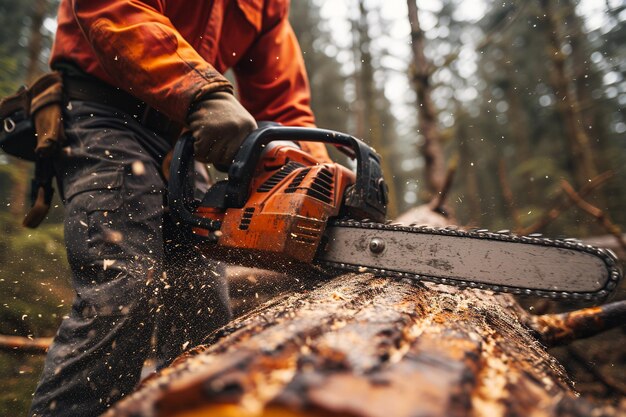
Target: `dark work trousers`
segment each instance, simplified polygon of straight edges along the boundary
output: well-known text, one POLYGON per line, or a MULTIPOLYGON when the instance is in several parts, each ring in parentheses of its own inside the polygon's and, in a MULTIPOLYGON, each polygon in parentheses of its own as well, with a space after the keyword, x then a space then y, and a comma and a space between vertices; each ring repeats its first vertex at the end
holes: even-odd
POLYGON ((31 416, 97 416, 135 387, 139 379, 144 361, 151 352, 151 341, 156 334, 156 355, 160 366, 166 365, 185 349, 198 344, 208 333, 231 320, 227 288, 219 267, 210 263, 184 239, 168 215, 164 203, 166 185, 160 171, 162 158, 171 145, 137 122, 133 117, 97 103, 72 101, 65 115, 66 132, 69 148, 67 154, 59 160, 56 169, 66 208, 65 237, 68 258, 73 274, 72 281, 76 294, 70 314, 64 319, 48 352, 43 373, 32 403, 31 416))

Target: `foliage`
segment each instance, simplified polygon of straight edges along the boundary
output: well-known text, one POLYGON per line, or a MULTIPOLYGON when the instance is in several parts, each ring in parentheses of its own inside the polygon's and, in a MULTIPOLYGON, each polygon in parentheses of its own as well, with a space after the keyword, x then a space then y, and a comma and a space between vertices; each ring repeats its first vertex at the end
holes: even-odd
POLYGON ((66 260, 61 228, 56 225, 44 225, 35 230, 25 229, 13 229, 6 226, 11 224, 4 214, 0 219, 5 237, 0 244, 0 327, 0 333, 5 334, 40 337, 53 335, 61 318, 68 310, 71 303, 72 295, 69 289, 69 272, 66 260))
POLYGON ((0 380, 3 388, 0 392, 0 415, 7 416, 12 416, 25 415, 30 406, 32 395, 36 387, 43 364, 45 358, 41 355, 35 355, 20 353, 6 353, 0 352, 0 380))
POLYGON ((342 72, 340 64, 332 53, 335 49, 331 47, 333 43, 327 28, 324 27, 319 12, 319 6, 312 2, 306 1, 299 1, 291 3, 290 20, 298 38, 308 72, 312 95, 312 100, 311 104, 315 114, 317 125, 321 127, 341 131, 347 131, 347 122, 348 102, 345 96, 345 85, 347 78, 342 72))
MULTIPOLYGON (((26 197, 21 193, 17 202, 16 190, 29 181, 30 169, 0 154, 0 259, 0 334, 40 337, 53 336, 63 316, 67 313, 73 296, 69 284, 69 273, 65 254, 59 210, 55 210, 50 222, 36 230, 26 230, 19 226, 20 216, 15 215, 23 211, 22 204, 26 197)), ((0 97, 13 93, 25 80, 27 75, 31 15, 36 0, 0 0, 0 97)), ((0 398, 0 415, 25 415, 43 365, 43 356, 17 353, 0 353, 0 378, 3 388, 0 398)), ((45 68, 52 35, 46 28, 35 28, 44 36, 43 49, 33 70, 41 71, 45 68)), ((58 4, 58 0, 48 0, 47 5, 48 16, 52 15, 58 4)))
POLYGON ((4 96, 12 93, 23 80, 23 76, 25 67, 26 51, 25 45, 27 41, 23 36, 27 28, 27 14, 31 1, 20 1, 2 0, 0 3, 0 96, 4 96))
MULTIPOLYGON (((4 238, 0 242, 0 334, 34 337, 52 337, 62 318, 69 310, 73 296, 69 283, 70 274, 68 269, 62 235, 62 227, 57 224, 47 224, 35 230, 17 228, 5 212, 0 217, 0 232, 4 238)), ((0 352, 0 378, 4 388, 0 394, 0 415, 24 415, 30 404, 30 399, 43 365, 43 356, 16 352, 12 353, 0 352)))

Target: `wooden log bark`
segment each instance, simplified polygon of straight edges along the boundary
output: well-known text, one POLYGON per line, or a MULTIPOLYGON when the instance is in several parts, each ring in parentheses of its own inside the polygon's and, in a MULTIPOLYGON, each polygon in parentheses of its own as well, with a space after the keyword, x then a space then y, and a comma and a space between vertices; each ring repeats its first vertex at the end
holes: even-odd
POLYGON ((208 337, 205 343, 179 358, 172 366, 144 381, 137 391, 109 411, 108 416, 350 416, 354 417, 423 416, 564 416, 617 415, 615 410, 596 409, 578 396, 563 369, 523 324, 524 312, 511 296, 471 290, 461 290, 363 274, 348 274, 320 283, 308 283, 309 288, 274 299, 241 317, 208 337))

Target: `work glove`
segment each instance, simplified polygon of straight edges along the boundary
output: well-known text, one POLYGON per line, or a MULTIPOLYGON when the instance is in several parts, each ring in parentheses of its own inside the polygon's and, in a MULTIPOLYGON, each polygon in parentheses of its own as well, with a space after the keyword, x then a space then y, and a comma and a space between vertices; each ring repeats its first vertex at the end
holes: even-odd
POLYGON ((231 164, 241 144, 249 133, 256 129, 257 125, 253 117, 230 92, 216 92, 202 97, 192 107, 187 119, 188 125, 195 139, 194 145, 195 159, 201 162, 214 164, 217 169, 226 172, 231 164))

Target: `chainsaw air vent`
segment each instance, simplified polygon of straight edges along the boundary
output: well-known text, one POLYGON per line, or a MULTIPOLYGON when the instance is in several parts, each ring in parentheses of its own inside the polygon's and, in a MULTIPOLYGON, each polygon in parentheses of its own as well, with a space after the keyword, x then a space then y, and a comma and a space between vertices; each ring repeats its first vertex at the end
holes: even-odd
POLYGON ((333 180, 333 173, 325 167, 318 174, 311 184, 311 187, 307 191, 307 195, 315 198, 325 203, 329 204, 332 202, 333 180))
POLYGON ((298 174, 297 174, 289 185, 289 186, 285 191, 285 193, 294 193, 298 188, 301 184, 304 179, 309 172, 311 168, 301 170, 298 174))
POLYGON ((305 244, 310 245, 316 245, 320 238, 323 232, 323 228, 321 222, 304 221, 300 221, 296 226, 291 236, 294 241, 305 244))
POLYGON ((239 227, 240 230, 248 230, 252 218, 254 213, 255 209, 254 207, 248 207, 250 208, 245 208, 243 213, 239 227))
POLYGON ((299 163, 291 161, 285 165, 262 184, 256 191, 261 193, 268 192, 274 188, 278 184, 288 175, 295 170, 304 166, 299 163))

